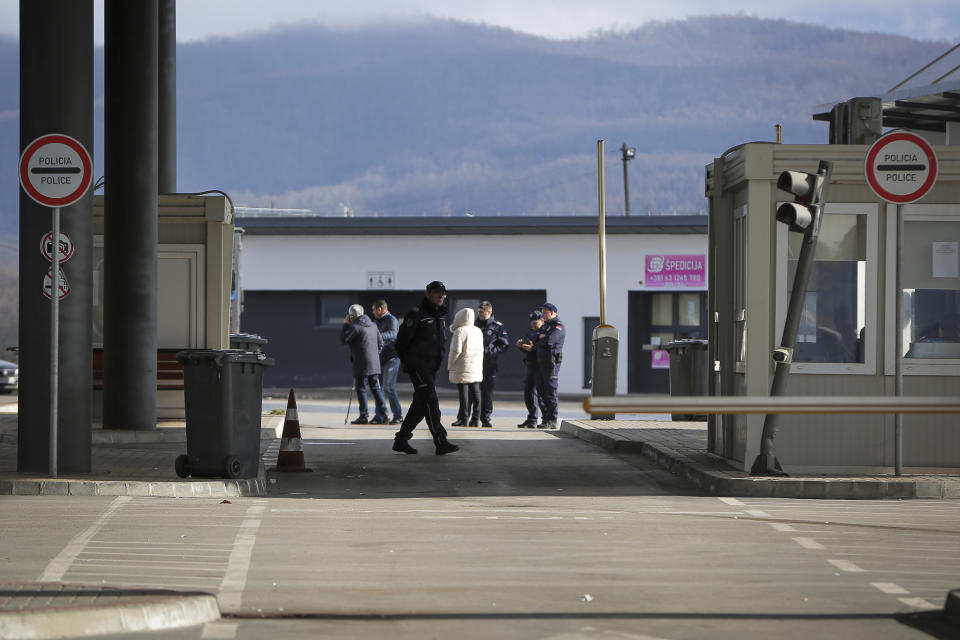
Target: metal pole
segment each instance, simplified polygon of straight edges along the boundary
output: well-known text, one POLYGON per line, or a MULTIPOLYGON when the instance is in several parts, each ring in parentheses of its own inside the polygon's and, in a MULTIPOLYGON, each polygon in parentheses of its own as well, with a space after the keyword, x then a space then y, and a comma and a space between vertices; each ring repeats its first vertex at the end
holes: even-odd
POLYGON ((57 479, 58 419, 59 335, 59 262, 60 208, 55 206, 52 210, 52 234, 53 238, 51 256, 51 313, 50 358, 50 407, 49 430, 49 476, 57 479))
POLYGON ((627 147, 625 143, 621 147, 622 156, 624 188, 625 210, 625 216, 630 216, 630 207, 628 181, 628 168, 627 147))
MULTIPOLYGON (((895 395, 899 399, 903 394, 903 368, 902 364, 903 348, 902 323, 903 307, 902 284, 902 248, 903 226, 903 213, 901 204, 896 204, 896 227, 895 284, 895 395)), ((902 430, 903 414, 898 412, 895 416, 894 429, 895 461, 895 476, 901 476, 903 472, 903 453, 902 430)))
MULTIPOLYGON (((810 276, 814 267, 815 253, 824 208, 826 204, 826 195, 832 173, 833 163, 826 161, 820 161, 817 173, 824 176, 820 192, 811 203, 818 207, 817 214, 804 233, 781 342, 781 346, 792 352, 795 346, 810 276)), ((779 467, 774 452, 774 441, 779 421, 779 414, 771 413, 766 416, 761 437, 761 451, 753 465, 750 473, 759 474, 785 475, 779 467)), ((792 362, 788 361, 776 361, 771 397, 784 396, 792 362)))
POLYGON ((606 309, 605 305, 606 289, 605 260, 605 200, 604 177, 604 140, 597 140, 598 186, 599 250, 599 275, 600 297, 600 325, 606 325, 606 309))

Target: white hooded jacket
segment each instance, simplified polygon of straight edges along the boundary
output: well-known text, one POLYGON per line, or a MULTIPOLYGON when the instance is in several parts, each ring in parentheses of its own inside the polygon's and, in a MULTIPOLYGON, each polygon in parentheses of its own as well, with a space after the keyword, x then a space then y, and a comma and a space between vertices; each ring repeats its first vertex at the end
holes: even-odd
POLYGON ((457 312, 451 327, 452 335, 448 358, 449 381, 456 384, 481 382, 483 377, 483 333, 478 327, 474 326, 474 310, 470 308, 464 308, 457 312))

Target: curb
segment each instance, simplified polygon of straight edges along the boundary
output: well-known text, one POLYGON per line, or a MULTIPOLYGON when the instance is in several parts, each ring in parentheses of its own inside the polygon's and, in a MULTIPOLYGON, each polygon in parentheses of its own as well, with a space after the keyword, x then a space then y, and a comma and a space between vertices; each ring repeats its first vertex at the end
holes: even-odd
POLYGON ((16 479, 0 478, 0 495, 35 496, 123 496, 144 497, 201 498, 224 497, 254 497, 267 495, 267 489, 262 462, 257 478, 230 480, 219 480, 190 482, 93 480, 34 478, 16 479))
POLYGON ((934 477, 888 479, 872 477, 756 477, 731 475, 739 472, 732 469, 728 472, 707 469, 687 456, 668 447, 628 438, 620 433, 582 425, 579 421, 563 421, 559 430, 609 451, 617 453, 640 453, 661 467, 683 478, 708 495, 734 497, 764 497, 818 499, 909 499, 916 498, 939 499, 960 497, 960 489, 953 483, 934 477))
POLYGON ((119 604, 51 607, 0 612, 0 637, 13 639, 28 638, 59 638, 166 630, 195 626, 219 620, 221 616, 216 598, 210 594, 185 594, 163 590, 140 591, 144 596, 131 595, 130 600, 119 604))

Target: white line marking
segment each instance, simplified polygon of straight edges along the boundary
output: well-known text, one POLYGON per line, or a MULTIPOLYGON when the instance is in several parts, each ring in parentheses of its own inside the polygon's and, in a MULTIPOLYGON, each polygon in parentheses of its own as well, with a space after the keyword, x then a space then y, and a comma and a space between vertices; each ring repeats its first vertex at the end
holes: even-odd
POLYGON ((766 523, 776 530, 782 532, 794 532, 797 530, 792 526, 785 523, 774 522, 766 523))
POLYGON ((203 572, 210 572, 220 576, 223 569, 222 565, 211 567, 200 567, 194 564, 180 565, 175 564, 166 566, 146 565, 141 565, 129 563, 121 564, 101 564, 100 561, 87 561, 89 562, 78 563, 68 572, 72 572, 81 568, 86 569, 99 567, 110 570, 126 570, 130 571, 138 569, 156 571, 178 571, 203 572))
POLYGON ((719 500, 724 503, 731 506, 746 506, 744 503, 735 498, 720 497, 719 500))
POLYGON ((232 623, 216 622, 214 623, 207 623, 204 627, 202 633, 201 638, 218 639, 231 639, 236 637, 238 623, 232 623))
POLYGON ((793 540, 798 544, 803 547, 807 549, 821 550, 826 548, 823 545, 808 537, 794 537, 793 540))
POLYGON ((870 584, 885 594, 896 595, 905 595, 910 593, 909 591, 895 583, 887 582, 872 582, 870 584))
POLYGON ((900 602, 912 608, 924 610, 937 610, 941 608, 922 598, 915 597, 911 598, 897 598, 900 602))
POLYGON ((840 570, 847 572, 864 572, 865 570, 851 561, 843 559, 828 559, 828 562, 840 570))
POLYGON ((230 556, 228 566, 220 586, 218 598, 221 609, 239 609, 241 605, 243 592, 247 578, 257 534, 265 508, 264 501, 258 501, 247 509, 246 518, 241 525, 234 541, 234 546, 230 556))
POLYGON ((746 510, 745 513, 750 516, 758 518, 772 518, 769 514, 761 510, 746 510))
POLYGON ((120 508, 132 499, 128 496, 119 496, 112 501, 104 512, 84 531, 72 539, 67 545, 48 565, 37 581, 44 582, 53 582, 60 581, 74 560, 83 550, 85 546, 101 529, 106 523, 120 508))

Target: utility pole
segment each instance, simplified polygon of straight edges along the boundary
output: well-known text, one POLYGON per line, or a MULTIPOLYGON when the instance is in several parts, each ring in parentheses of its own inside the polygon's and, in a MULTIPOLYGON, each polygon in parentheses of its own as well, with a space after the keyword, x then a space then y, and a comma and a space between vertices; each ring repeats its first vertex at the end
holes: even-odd
POLYGON ((623 167, 624 192, 625 204, 625 215, 629 216, 630 214, 629 192, 628 183, 628 174, 627 165, 628 161, 634 158, 636 153, 636 149, 632 147, 627 147, 625 143, 621 147, 623 167))

